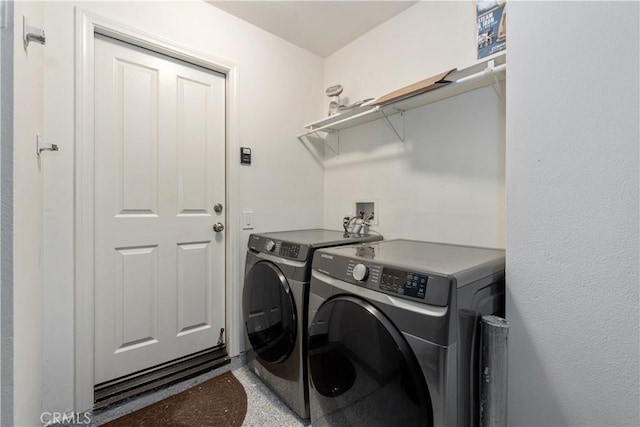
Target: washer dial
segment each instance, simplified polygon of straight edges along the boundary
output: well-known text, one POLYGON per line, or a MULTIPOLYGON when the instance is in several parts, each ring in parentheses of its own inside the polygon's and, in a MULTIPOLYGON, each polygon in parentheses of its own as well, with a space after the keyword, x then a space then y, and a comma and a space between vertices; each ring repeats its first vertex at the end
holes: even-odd
POLYGON ((353 269, 353 273, 352 274, 354 279, 361 282, 365 281, 367 279, 369 271, 369 268, 363 264, 362 265, 361 263, 356 265, 353 269))

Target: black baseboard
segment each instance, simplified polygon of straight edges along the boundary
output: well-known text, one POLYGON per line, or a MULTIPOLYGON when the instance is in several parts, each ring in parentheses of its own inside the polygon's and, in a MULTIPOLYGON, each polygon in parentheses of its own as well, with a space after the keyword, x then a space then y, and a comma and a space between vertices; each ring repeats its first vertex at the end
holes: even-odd
POLYGON ((94 410, 99 409, 162 386, 168 385, 186 379, 193 377, 226 364, 230 362, 225 344, 211 349, 206 350, 160 365, 113 380, 99 384, 94 387, 94 410))

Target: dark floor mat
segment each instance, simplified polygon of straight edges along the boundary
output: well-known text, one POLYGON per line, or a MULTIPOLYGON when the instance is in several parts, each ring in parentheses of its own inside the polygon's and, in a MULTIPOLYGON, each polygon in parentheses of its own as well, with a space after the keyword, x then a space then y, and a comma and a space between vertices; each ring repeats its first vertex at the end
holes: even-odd
POLYGON ((185 427, 199 426, 203 427, 236 426, 241 426, 247 412, 247 397, 244 388, 230 371, 164 400, 103 425, 110 427, 131 427, 135 426, 146 427, 185 427))

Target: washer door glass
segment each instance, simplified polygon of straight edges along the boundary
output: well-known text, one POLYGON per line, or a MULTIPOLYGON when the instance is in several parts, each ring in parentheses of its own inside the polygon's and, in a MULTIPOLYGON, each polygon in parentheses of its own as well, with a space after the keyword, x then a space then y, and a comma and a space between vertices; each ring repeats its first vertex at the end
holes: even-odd
POLYGON ((433 422, 431 402, 424 376, 412 351, 401 333, 381 311, 362 299, 350 296, 338 296, 325 302, 318 310, 309 329, 310 406, 313 423, 333 425, 384 425, 431 426, 433 422))
POLYGON ((288 282, 282 272, 272 263, 265 261, 260 261, 251 268, 246 277, 243 298, 243 308, 245 325, 249 341, 259 357, 271 363, 279 363, 286 359, 291 353, 295 344, 297 325, 295 305, 288 282))

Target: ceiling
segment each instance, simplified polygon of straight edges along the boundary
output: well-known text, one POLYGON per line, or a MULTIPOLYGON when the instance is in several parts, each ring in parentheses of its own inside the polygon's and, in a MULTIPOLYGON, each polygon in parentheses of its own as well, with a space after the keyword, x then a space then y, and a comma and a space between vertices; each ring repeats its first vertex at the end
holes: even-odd
POLYGON ((417 2, 413 1, 223 1, 207 0, 210 4, 322 57, 328 56, 370 30, 393 17, 417 2))

